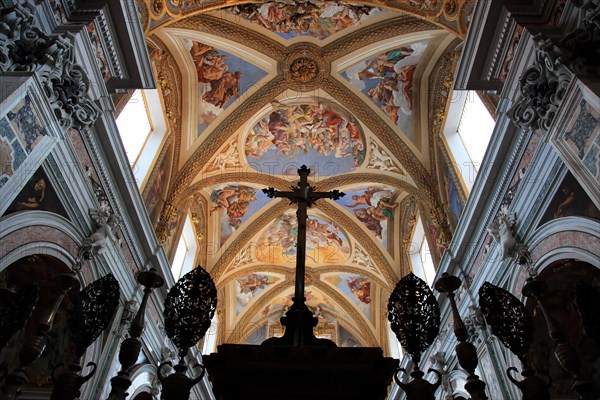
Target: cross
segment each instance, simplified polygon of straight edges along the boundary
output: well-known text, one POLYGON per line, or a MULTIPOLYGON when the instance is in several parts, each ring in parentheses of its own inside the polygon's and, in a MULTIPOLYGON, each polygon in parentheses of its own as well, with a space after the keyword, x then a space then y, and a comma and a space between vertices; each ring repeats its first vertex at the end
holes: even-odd
MULTIPOLYGON (((308 184, 308 177, 310 173, 310 169, 303 165, 297 170, 300 177, 300 181, 296 186, 292 186, 292 191, 278 191, 271 187, 261 190, 271 198, 287 198, 292 203, 298 203, 297 216, 298 222, 296 267, 295 278, 295 291, 292 306, 288 312, 292 312, 292 319, 295 319, 294 315, 298 315, 297 319, 301 319, 300 314, 310 313, 305 303, 304 293, 305 287, 306 241, 306 232, 307 210, 310 207, 319 199, 326 198, 337 200, 345 195, 345 193, 335 190, 328 192, 317 192, 308 184)), ((306 337, 305 325, 297 320, 294 329, 292 344, 297 345, 301 345, 305 344, 306 337)), ((286 326, 286 333, 284 337, 291 335, 288 331, 290 327, 288 323, 286 326)), ((309 331, 312 333, 312 326, 309 331)))

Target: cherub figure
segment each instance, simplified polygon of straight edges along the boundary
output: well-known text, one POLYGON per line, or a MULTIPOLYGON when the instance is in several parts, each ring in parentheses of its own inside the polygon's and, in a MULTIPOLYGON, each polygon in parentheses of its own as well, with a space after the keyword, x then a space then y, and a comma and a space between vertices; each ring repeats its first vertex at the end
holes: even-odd
POLYGON ((106 251, 108 243, 117 241, 116 231, 121 221, 121 217, 117 214, 112 213, 109 211, 101 209, 102 210, 90 209, 89 214, 96 223, 97 226, 94 232, 88 237, 83 240, 83 244, 80 253, 86 259, 93 255, 99 255, 106 251))
POLYGON ((503 260, 508 257, 514 255, 514 251, 517 243, 516 238, 516 215, 513 213, 503 209, 498 214, 497 219, 487 226, 487 230, 492 236, 495 241, 500 245, 501 253, 501 259, 503 260))

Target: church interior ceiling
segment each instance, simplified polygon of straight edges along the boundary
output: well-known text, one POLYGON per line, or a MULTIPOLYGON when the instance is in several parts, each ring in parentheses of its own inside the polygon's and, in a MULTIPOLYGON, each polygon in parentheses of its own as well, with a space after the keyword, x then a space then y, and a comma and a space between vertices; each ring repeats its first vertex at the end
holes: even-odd
POLYGON ((260 190, 268 186, 285 191, 299 179, 295 170, 305 163, 311 170, 310 183, 320 191, 338 189, 347 194, 340 201, 320 200, 308 212, 306 297, 308 306, 319 317, 318 334, 335 340, 338 344, 387 347, 386 302, 397 281, 411 269, 409 258, 417 216, 421 218, 436 259, 447 243, 453 227, 443 182, 451 160, 439 139, 439 126, 445 115, 452 74, 474 4, 474 0, 402 0, 355 3, 320 1, 271 1, 253 2, 178 0, 138 0, 146 36, 169 130, 142 193, 164 250, 172 258, 184 216, 191 215, 198 247, 196 262, 210 271, 219 291, 219 342, 254 343, 281 332, 279 318, 292 302, 297 224, 294 207, 287 200, 270 199, 260 190))

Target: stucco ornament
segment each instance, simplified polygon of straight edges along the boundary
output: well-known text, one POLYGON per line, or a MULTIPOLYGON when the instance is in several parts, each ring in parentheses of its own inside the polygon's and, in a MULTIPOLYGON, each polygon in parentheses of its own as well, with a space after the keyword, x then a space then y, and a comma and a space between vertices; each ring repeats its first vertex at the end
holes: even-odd
POLYGON ((118 242, 116 232, 121 221, 121 216, 103 208, 99 209, 90 209, 89 214, 96 223, 95 231, 89 236, 83 240, 83 244, 80 253, 80 258, 85 259, 102 254, 107 250, 109 244, 118 242))
POLYGON ((500 247, 501 260, 514 256, 517 248, 516 229, 517 218, 515 213, 510 211, 503 207, 497 215, 495 220, 487 226, 487 230, 492 236, 494 240, 500 247))

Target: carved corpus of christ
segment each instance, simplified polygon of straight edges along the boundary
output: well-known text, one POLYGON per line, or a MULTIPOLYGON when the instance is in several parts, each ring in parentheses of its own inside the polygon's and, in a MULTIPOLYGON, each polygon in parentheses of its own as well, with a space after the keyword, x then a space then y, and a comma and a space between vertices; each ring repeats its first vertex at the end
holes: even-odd
POLYGON ((289 191, 278 191, 271 187, 262 190, 271 198, 287 198, 292 203, 296 203, 298 207, 297 211, 298 227, 295 281, 295 289, 293 303, 286 315, 281 318, 282 325, 286 327, 284 335, 280 338, 271 338, 262 343, 266 345, 321 346, 335 346, 335 342, 325 339, 319 339, 314 336, 313 329, 318 324, 318 319, 314 317, 306 305, 304 296, 305 286, 306 246, 306 233, 307 209, 320 199, 329 199, 338 200, 346 194, 337 190, 327 192, 319 192, 309 185, 308 180, 310 169, 303 165, 297 170, 301 181, 289 191))

